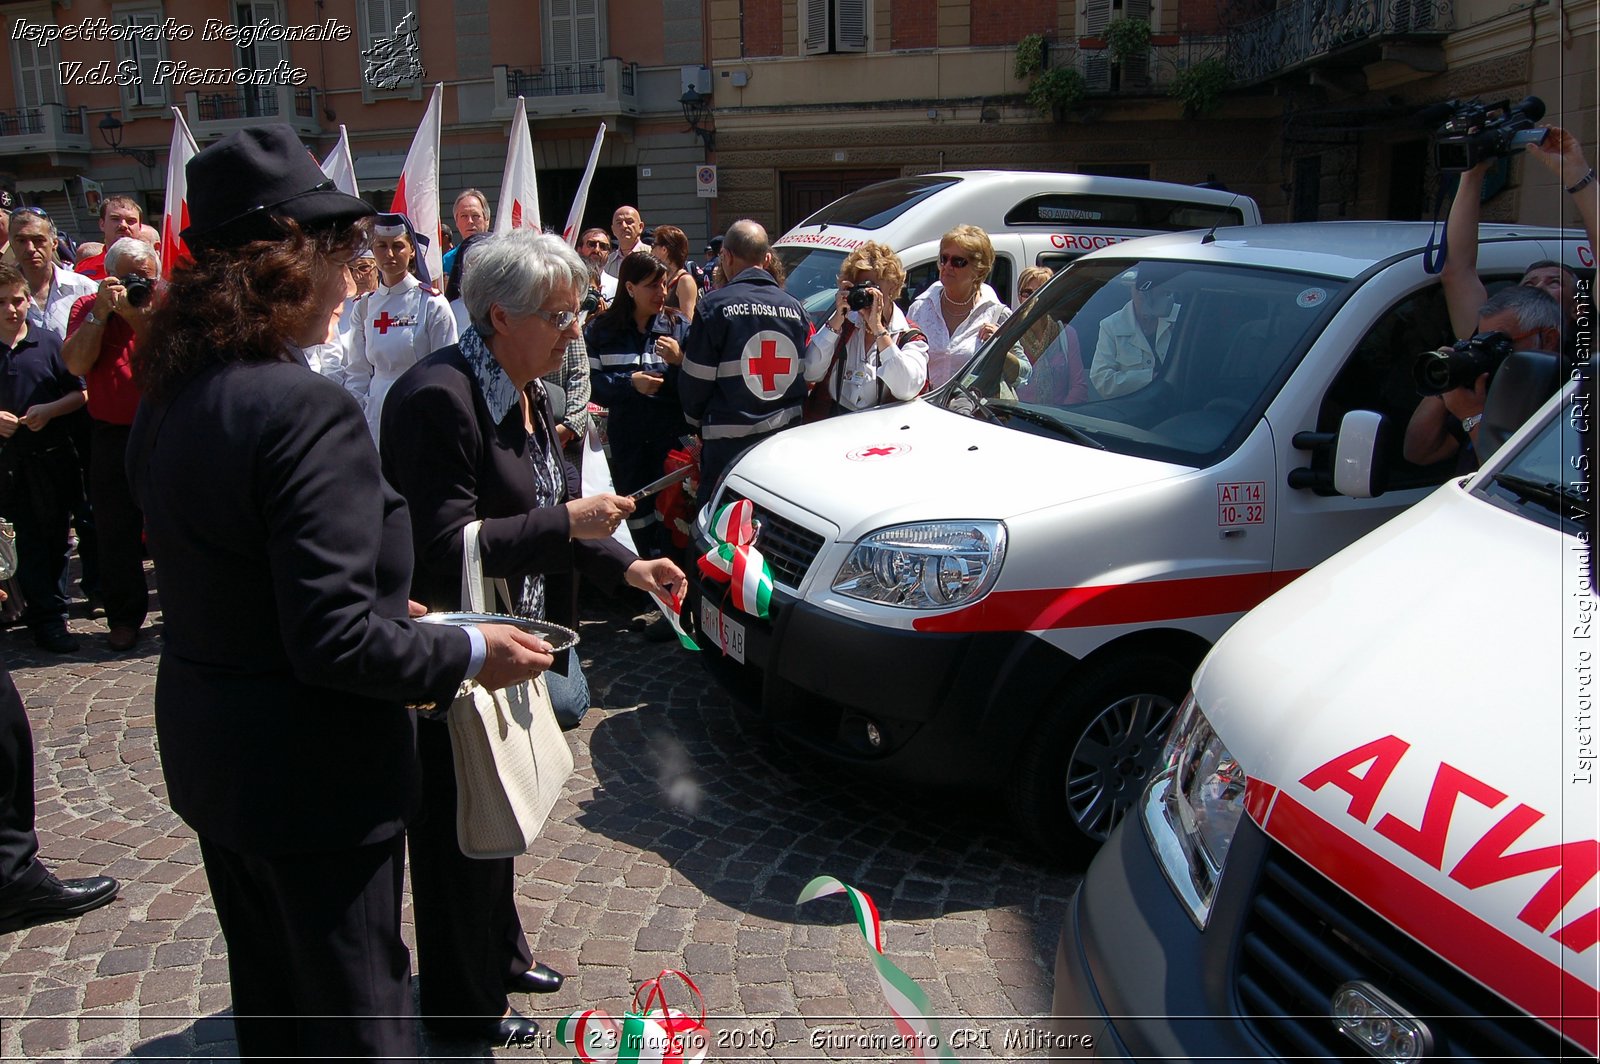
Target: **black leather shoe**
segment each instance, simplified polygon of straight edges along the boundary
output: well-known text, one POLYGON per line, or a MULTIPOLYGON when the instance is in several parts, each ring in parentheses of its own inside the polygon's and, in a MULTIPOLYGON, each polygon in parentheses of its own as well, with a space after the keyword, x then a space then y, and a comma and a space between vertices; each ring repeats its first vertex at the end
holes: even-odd
POLYGON ((74 652, 79 648, 78 640, 64 629, 39 631, 34 634, 35 644, 41 648, 56 654, 69 654, 74 652))
POLYGON ((423 1023, 430 1033, 442 1038, 466 1042, 486 1043, 506 1047, 532 1044, 540 1029, 537 1022, 512 1011, 509 1015, 497 1020, 430 1019, 424 1018, 423 1023))
POLYGON ((508 992, 535 994, 556 993, 562 988, 565 976, 542 963, 535 963, 533 968, 517 976, 509 978, 505 985, 508 992))
POLYGON ((103 876, 63 881, 48 873, 41 882, 32 888, 0 903, 0 935, 38 924, 85 913, 108 903, 116 897, 120 886, 114 878, 103 876))

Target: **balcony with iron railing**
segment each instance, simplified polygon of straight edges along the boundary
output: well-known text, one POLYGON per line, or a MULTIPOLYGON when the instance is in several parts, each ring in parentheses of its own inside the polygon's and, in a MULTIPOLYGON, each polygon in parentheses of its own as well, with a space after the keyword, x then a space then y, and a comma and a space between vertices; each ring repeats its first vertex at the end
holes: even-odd
POLYGON ((57 103, 46 103, 39 106, 0 111, 0 155, 35 154, 42 152, 88 152, 91 147, 84 108, 57 103))
POLYGON ((1073 42, 1050 42, 1045 58, 1047 68, 1074 67, 1083 75, 1088 93, 1098 95, 1164 95, 1172 88, 1181 72, 1207 59, 1227 59, 1227 38, 1219 35, 1158 34, 1152 36, 1150 48, 1143 56, 1114 61, 1109 47, 1103 39, 1085 37, 1073 42))
POLYGON ((613 56, 592 62, 558 65, 531 72, 500 66, 494 66, 495 118, 509 117, 514 111, 517 97, 523 97, 530 117, 557 117, 571 115, 637 115, 638 64, 613 56))
MULTIPOLYGON (((1438 50, 1444 37, 1454 28, 1453 0, 1292 0, 1263 15, 1233 24, 1227 32, 1227 59, 1237 83, 1248 85, 1331 59, 1353 65, 1390 58, 1406 62, 1418 59, 1425 53, 1408 45, 1438 50)), ((1442 69, 1442 53, 1437 58, 1436 69, 1442 69)))
POLYGON ((237 129, 267 121, 288 123, 300 135, 315 135, 321 131, 317 113, 320 90, 307 86, 246 86, 214 92, 188 91, 185 95, 186 118, 193 133, 201 138, 225 134, 237 129))

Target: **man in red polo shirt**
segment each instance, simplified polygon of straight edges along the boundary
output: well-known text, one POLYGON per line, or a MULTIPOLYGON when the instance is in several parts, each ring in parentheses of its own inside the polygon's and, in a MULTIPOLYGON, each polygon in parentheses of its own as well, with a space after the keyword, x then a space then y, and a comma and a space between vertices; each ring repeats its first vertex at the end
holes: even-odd
POLYGON ((81 260, 74 266, 75 272, 94 280, 104 279, 108 272, 105 265, 106 256, 112 244, 124 237, 138 237, 143 218, 141 208, 134 200, 126 196, 114 195, 102 200, 99 213, 101 229, 107 252, 81 260))
POLYGON ((137 274, 155 285, 161 268, 155 250, 135 237, 125 237, 110 245, 105 256, 108 272, 97 293, 78 298, 70 312, 62 359, 71 372, 85 378, 89 394, 88 407, 91 423, 89 495, 97 525, 101 588, 109 629, 108 644, 118 653, 134 648, 147 613, 148 594, 143 569, 143 516, 131 494, 125 470, 127 439, 141 395, 133 380, 132 352, 146 330, 157 299, 152 289, 134 295, 121 279, 137 274))

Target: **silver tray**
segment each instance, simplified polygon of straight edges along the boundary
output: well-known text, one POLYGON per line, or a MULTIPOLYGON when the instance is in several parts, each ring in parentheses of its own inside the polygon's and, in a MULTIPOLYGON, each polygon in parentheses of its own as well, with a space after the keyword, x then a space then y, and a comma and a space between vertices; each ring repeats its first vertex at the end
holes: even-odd
POLYGON ((416 619, 424 623, 463 626, 482 624, 506 624, 544 639, 557 654, 576 646, 580 640, 577 632, 553 622, 499 614, 460 612, 433 612, 416 619))

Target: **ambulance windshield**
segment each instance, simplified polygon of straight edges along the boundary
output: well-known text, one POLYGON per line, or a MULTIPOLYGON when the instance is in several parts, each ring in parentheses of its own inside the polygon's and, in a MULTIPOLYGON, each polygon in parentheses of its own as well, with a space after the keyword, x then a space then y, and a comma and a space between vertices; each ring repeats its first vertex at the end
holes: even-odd
POLYGON ((935 400, 951 409, 1036 434, 1052 435, 1118 452, 1193 465, 1207 464, 1241 444, 1334 308, 1348 281, 1271 269, 1170 261, 1084 260, 1055 279, 1017 312, 935 400))

